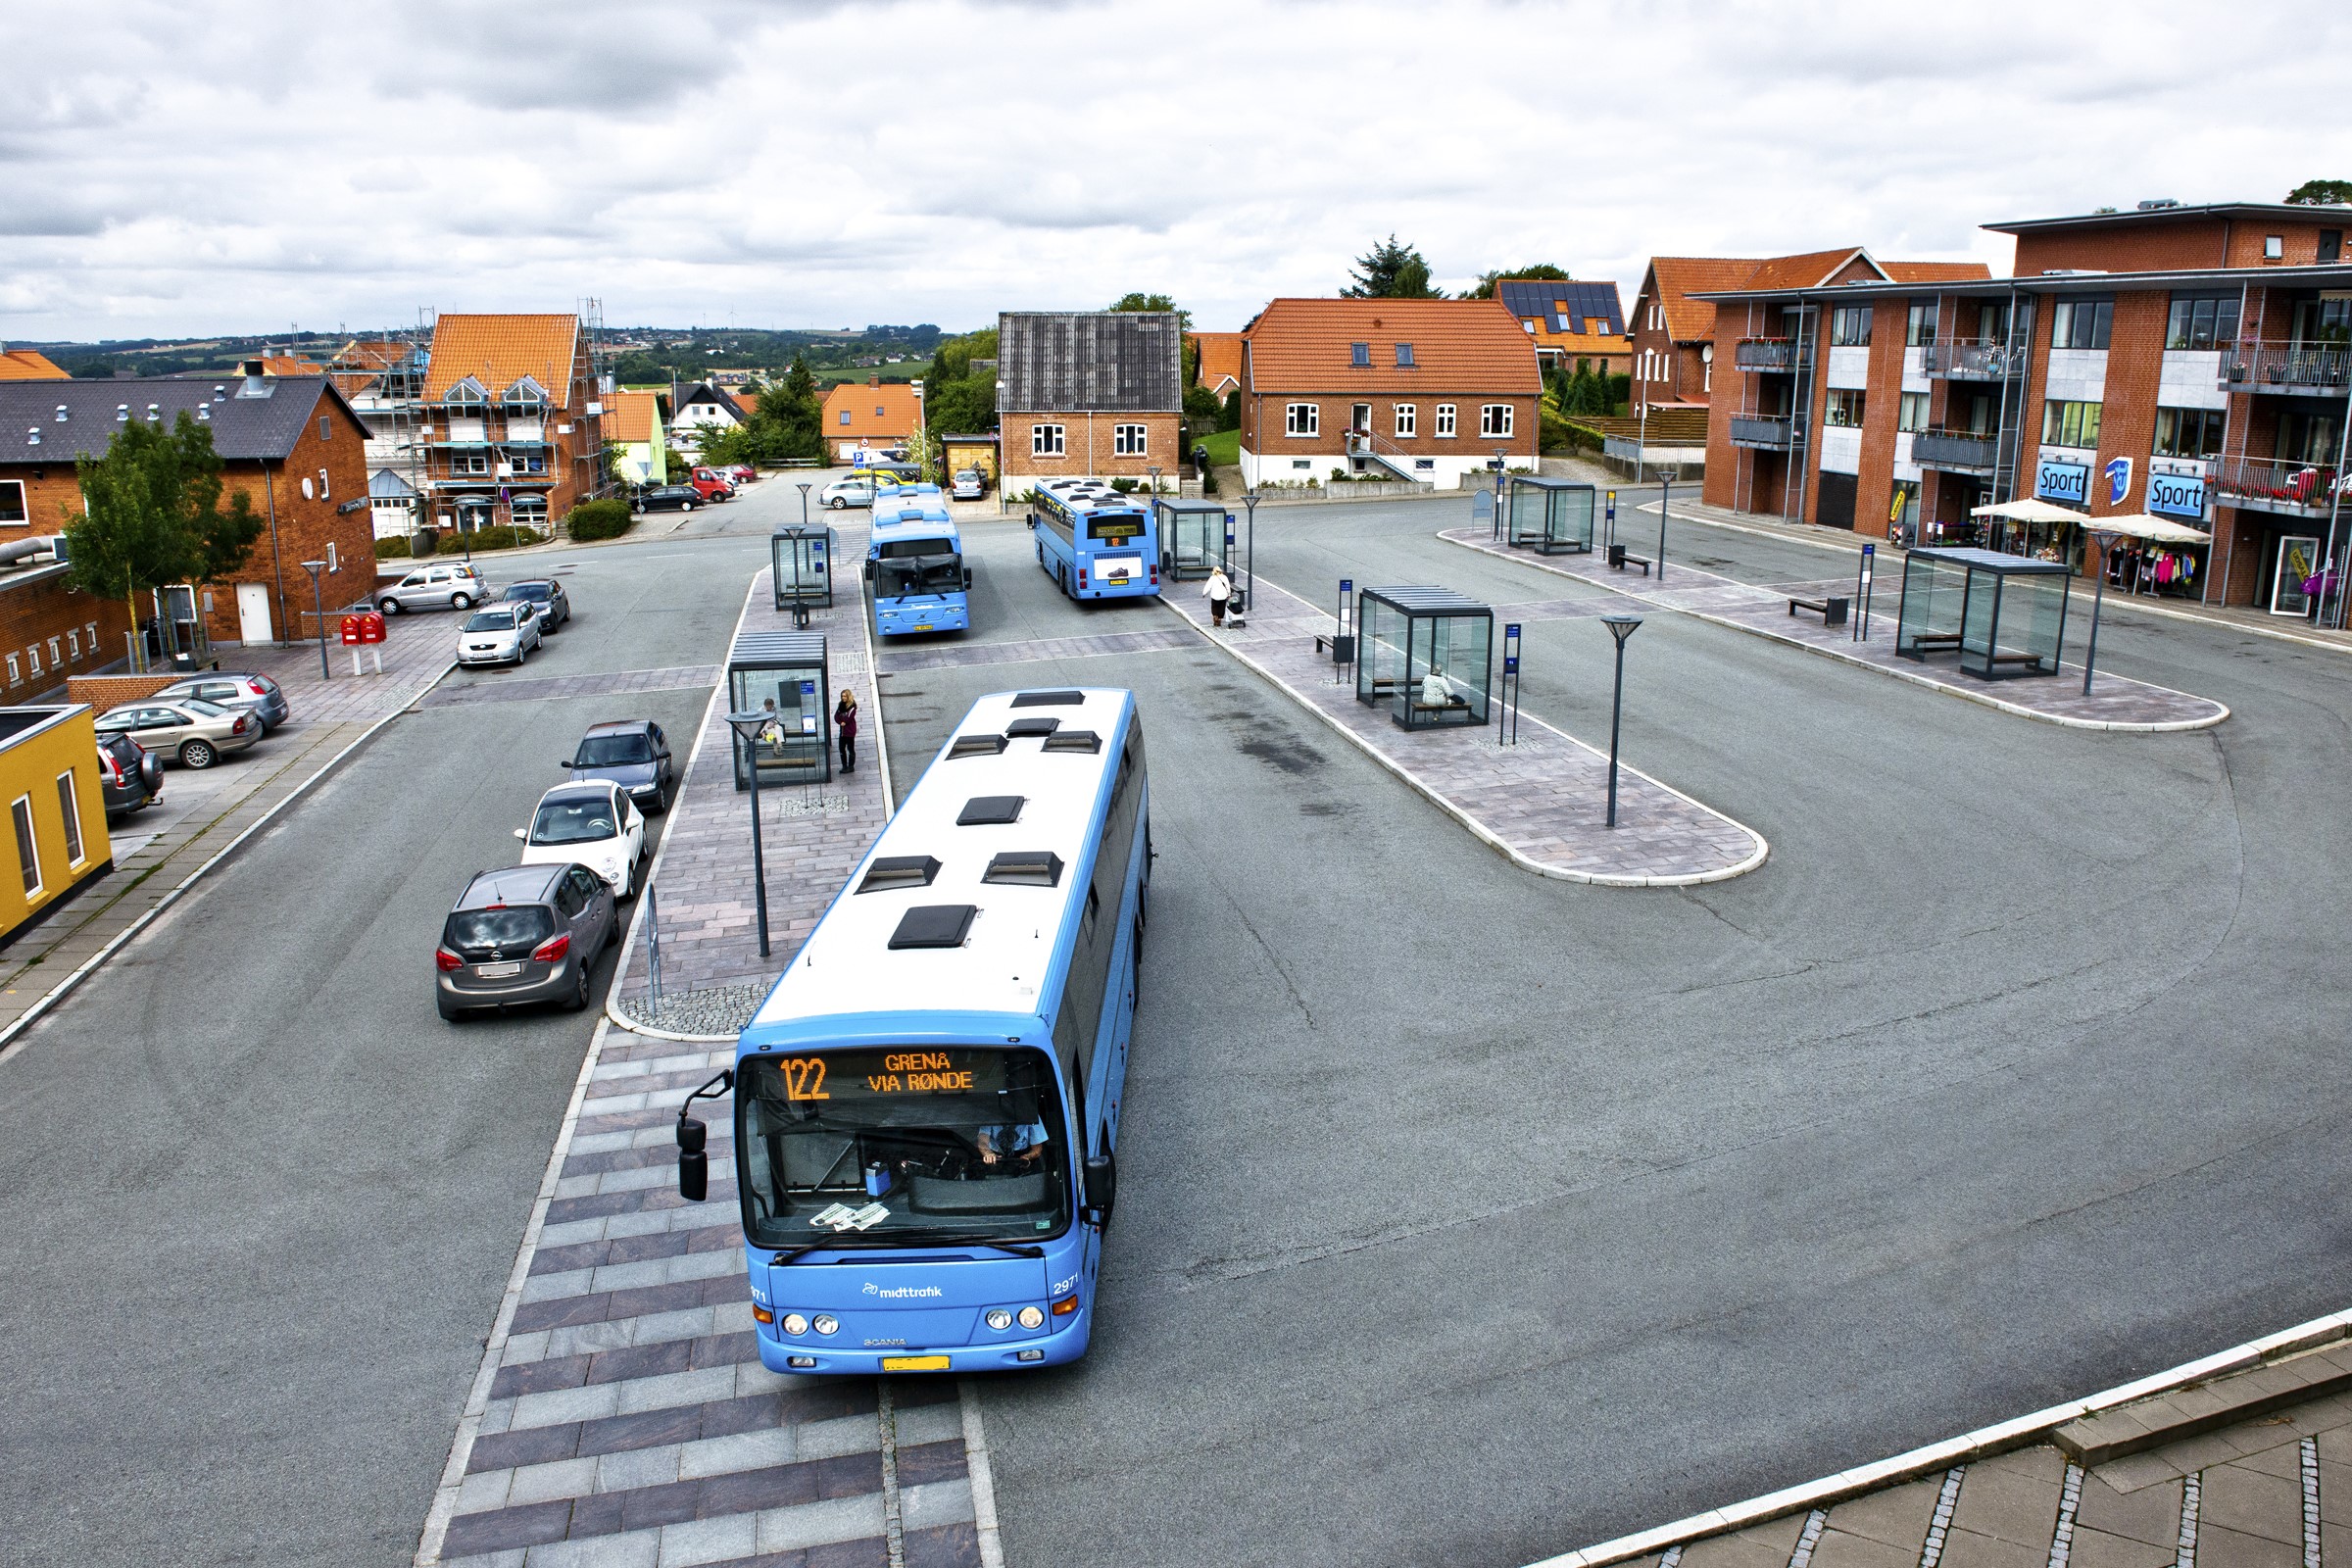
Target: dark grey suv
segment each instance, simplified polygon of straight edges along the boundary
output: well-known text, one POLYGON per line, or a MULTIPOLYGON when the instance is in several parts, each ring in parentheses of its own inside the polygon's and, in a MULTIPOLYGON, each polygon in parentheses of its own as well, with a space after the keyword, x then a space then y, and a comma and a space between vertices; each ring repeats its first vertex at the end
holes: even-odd
POLYGON ((579 864, 538 864, 482 872, 473 878, 447 918, 436 955, 436 1004, 443 1019, 454 1020, 470 1011, 555 1002, 576 1011, 590 1004, 595 961, 617 937, 616 906, 612 891, 598 874, 579 864))
POLYGON ((140 809, 159 797, 162 791, 162 760, 121 732, 98 735, 97 740, 104 806, 109 818, 140 809))
POLYGON ((678 789, 676 766, 663 731, 651 720, 603 721, 590 727, 569 759, 564 760, 571 781, 608 780, 623 787, 638 809, 654 814, 668 810, 678 789))

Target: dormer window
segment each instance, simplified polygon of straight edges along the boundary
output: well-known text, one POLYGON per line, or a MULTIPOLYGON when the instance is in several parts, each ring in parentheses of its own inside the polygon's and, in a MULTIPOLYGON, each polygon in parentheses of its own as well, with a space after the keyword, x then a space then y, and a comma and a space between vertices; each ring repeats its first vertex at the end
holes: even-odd
POLYGON ((147 407, 147 419, 153 422, 160 422, 160 405, 156 403, 150 403, 147 407))
POLYGON ((117 418, 118 422, 126 422, 129 417, 129 404, 118 404, 117 418))
POLYGON ((1397 368, 1413 368, 1415 364, 1413 345, 1407 342, 1399 342, 1395 345, 1395 363, 1397 368))
POLYGON ((57 405, 55 416, 57 422, 69 422, 69 405, 57 405))
POLYGON ((504 395, 503 401, 508 410, 534 411, 545 408, 547 400, 544 388, 533 378, 526 376, 510 387, 504 395))
POLYGON ((453 385, 445 395, 443 400, 446 407, 477 412, 488 400, 486 392, 480 383, 471 377, 467 377, 453 385))
POLYGON ((1355 368, 1369 368, 1371 362, 1369 342, 1353 342, 1351 346, 1351 365, 1355 368))

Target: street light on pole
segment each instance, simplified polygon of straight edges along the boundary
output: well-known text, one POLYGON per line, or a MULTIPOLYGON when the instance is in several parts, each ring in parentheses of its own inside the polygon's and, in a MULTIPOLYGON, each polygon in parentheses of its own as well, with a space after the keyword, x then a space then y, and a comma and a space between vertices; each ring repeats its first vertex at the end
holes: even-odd
POLYGON ((318 624, 318 643, 322 679, 331 680, 324 627, 321 576, 327 564, 324 561, 306 561, 301 564, 313 580, 315 603, 318 624))
POLYGON ((1261 498, 1255 490, 1248 492, 1241 498, 1247 510, 1247 556, 1246 572, 1248 583, 1246 605, 1254 611, 1254 509, 1261 498))
POLYGON ((2084 530, 2097 547, 2097 576, 2094 588, 2094 609, 2085 651, 2083 692, 2084 697, 2090 696, 2097 636, 2106 573, 2106 557, 2115 542, 2123 536, 2122 531, 2108 528, 2089 527, 2084 530))
POLYGON ((808 502, 808 494, 812 486, 810 481, 799 481, 798 486, 803 504, 804 521, 804 529, 808 527, 809 522, 808 502))
POLYGON ((771 712, 755 710, 727 713, 726 719, 737 740, 741 743, 748 772, 753 825, 753 847, 758 937, 760 957, 766 958, 770 952, 768 914, 764 876, 761 826, 760 808, 758 742, 760 731, 775 721, 776 715, 771 712))
POLYGON ((1156 498, 1158 478, 1162 470, 1161 466, 1154 465, 1147 466, 1151 482, 1151 493, 1156 498))
POLYGON ((1622 704, 1625 642, 1642 622, 1642 617, 1631 614, 1612 614, 1599 617, 1615 639, 1615 693, 1613 697, 1606 825, 1614 829, 1617 812, 1620 722, 1622 704))

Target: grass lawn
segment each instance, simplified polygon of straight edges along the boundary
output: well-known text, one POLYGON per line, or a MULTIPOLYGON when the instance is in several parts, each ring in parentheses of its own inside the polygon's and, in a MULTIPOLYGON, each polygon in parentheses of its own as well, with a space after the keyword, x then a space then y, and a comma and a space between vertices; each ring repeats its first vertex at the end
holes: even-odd
POLYGON ((1239 428, 1195 437, 1195 443, 1207 449, 1211 464, 1217 466, 1234 466, 1239 464, 1239 428))

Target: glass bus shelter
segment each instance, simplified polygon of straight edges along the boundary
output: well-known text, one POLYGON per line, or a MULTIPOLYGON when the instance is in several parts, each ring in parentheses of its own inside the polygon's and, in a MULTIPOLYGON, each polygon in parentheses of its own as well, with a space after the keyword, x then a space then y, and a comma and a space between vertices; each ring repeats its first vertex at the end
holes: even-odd
POLYGON ((1232 514, 1218 502, 1155 500, 1155 523, 1161 544, 1163 575, 1175 580, 1203 580, 1219 567, 1230 569, 1226 540, 1233 521, 1232 514))
POLYGON ((1543 554, 1592 553, 1597 500, 1595 486, 1586 483, 1519 473, 1510 477, 1507 495, 1507 541, 1511 546, 1529 548, 1543 554))
POLYGON ((737 790, 749 790, 752 766, 758 766, 760 786, 823 781, 831 779, 831 711, 826 638, 820 633, 747 630, 737 636, 726 665, 730 712, 761 711, 773 716, 753 741, 734 736, 734 777, 737 790))
POLYGON ((831 527, 793 525, 777 529, 771 536, 774 605, 779 612, 797 605, 829 608, 834 601, 830 568, 839 539, 831 527))
POLYGON ((1360 590, 1357 597, 1356 697, 1367 706, 1387 705, 1396 723, 1408 730, 1485 725, 1489 717, 1494 620, 1491 608, 1448 590, 1431 587, 1387 587, 1360 590))
POLYGON ((2065 563, 2033 560, 1979 548, 1914 548, 1906 558, 1898 620, 1896 654, 1924 662, 1932 654, 1957 653, 1960 671, 1984 680, 2058 673, 2071 574, 2065 563))

